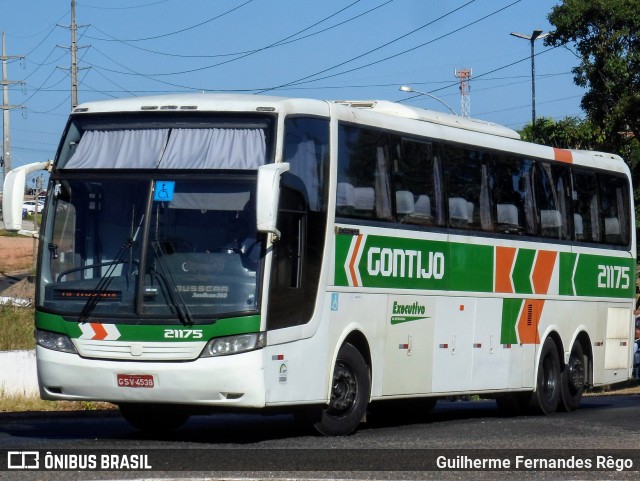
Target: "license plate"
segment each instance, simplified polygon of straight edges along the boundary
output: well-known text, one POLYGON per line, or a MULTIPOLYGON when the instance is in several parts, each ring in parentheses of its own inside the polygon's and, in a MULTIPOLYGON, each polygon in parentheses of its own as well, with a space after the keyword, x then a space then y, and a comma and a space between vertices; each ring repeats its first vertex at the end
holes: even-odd
POLYGON ((152 375, 144 374, 135 375, 125 374, 117 374, 117 383, 119 387, 142 388, 154 388, 154 379, 152 375))

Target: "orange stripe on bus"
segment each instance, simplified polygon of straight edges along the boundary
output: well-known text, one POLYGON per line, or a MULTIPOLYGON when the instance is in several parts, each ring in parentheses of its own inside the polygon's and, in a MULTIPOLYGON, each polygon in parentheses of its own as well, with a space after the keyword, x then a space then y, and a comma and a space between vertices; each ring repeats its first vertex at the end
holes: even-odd
POLYGON ((352 280, 354 286, 359 288, 355 267, 355 262, 360 248, 360 244, 362 239, 362 234, 357 236, 356 243, 352 253, 352 256, 349 265, 349 270, 352 280))
POLYGON ((563 149, 553 148, 554 152, 554 160, 568 163, 572 163, 573 162, 572 155, 571 151, 563 149))
POLYGON ((517 248, 496 246, 495 252, 496 258, 495 283, 495 292, 508 293, 513 293, 513 289, 511 279, 511 273, 517 249, 517 248))
POLYGON ((92 338, 92 340, 104 340, 108 335, 107 331, 106 330, 102 324, 98 323, 90 323, 90 324, 93 329, 95 334, 92 338))
POLYGON ((532 275, 533 286, 535 294, 547 294, 548 292, 552 274, 553 274, 554 267, 557 256, 557 252, 553 251, 549 251, 539 250, 536 259, 532 275))
POLYGON ((540 344, 540 340, 538 328, 545 300, 526 299, 519 319, 517 327, 520 343, 525 344, 540 344))

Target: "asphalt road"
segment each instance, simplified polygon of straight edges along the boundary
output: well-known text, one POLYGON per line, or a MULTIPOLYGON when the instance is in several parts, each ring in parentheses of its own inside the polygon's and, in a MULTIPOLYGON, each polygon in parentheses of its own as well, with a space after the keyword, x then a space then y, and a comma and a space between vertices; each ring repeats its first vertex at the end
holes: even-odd
POLYGON ((14 275, 8 276, 0 274, 0 293, 14 284, 25 278, 27 274, 14 275))
MULTIPOLYGON (((196 479, 265 478, 302 479, 326 477, 340 479, 637 479, 640 475, 640 395, 587 397, 578 412, 541 416, 500 417, 492 401, 440 402, 432 414, 416 422, 387 417, 370 420, 351 437, 325 438, 312 435, 287 415, 270 416, 227 414, 194 417, 176 432, 152 436, 133 430, 115 411, 39 414, 0 414, 0 456, 7 458, 7 450, 39 452, 41 464, 48 451, 62 464, 77 455, 94 456, 95 465, 100 465, 102 455, 130 456, 125 461, 133 464, 132 458, 148 455, 145 462, 153 469, 102 471, 69 469, 56 471, 0 471, 0 479, 15 480, 164 479, 196 479), (549 463, 552 458, 565 463, 592 463, 591 468, 578 471, 524 470, 526 463, 549 463), (437 462, 464 463, 479 463, 491 458, 503 464, 485 471, 472 467, 463 471, 438 467, 437 462), (514 470, 517 456, 521 456, 518 471, 514 470)), ((7 468, 8 459, 0 459, 0 468, 7 468)))

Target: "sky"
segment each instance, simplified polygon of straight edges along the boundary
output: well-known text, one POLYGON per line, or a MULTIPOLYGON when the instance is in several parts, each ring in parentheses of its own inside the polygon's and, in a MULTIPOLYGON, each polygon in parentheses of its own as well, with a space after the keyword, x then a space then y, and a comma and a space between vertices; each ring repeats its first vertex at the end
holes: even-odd
MULTIPOLYGON (((538 28, 546 32, 553 28, 546 18, 558 1, 548 0, 108 0, 76 0, 79 102, 136 96, 195 91, 230 92, 324 99, 389 100, 429 109, 460 112, 461 99, 456 70, 471 69, 469 100, 471 116, 519 129, 531 120, 531 42, 510 35, 511 31, 529 35, 538 28), (398 89, 404 84, 437 97, 441 103, 425 95, 408 94, 398 89)), ((21 106, 10 111, 12 167, 53 159, 71 107, 70 47, 71 0, 0 0, 0 30, 6 34, 6 56, 24 56, 6 61, 8 81, 22 81, 9 87, 9 104, 21 106)), ((584 116, 579 104, 584 91, 574 85, 571 70, 579 61, 569 48, 548 48, 541 39, 535 42, 536 117, 584 116)))

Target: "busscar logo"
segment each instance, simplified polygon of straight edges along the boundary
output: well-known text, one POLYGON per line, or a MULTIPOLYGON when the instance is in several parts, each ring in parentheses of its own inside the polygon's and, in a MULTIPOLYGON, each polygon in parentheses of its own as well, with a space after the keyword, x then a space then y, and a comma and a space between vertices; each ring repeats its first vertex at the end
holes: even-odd
POLYGON ((39 459, 40 455, 38 451, 8 451, 7 465, 8 469, 19 469, 24 470, 35 469, 39 469, 40 463, 39 459))

